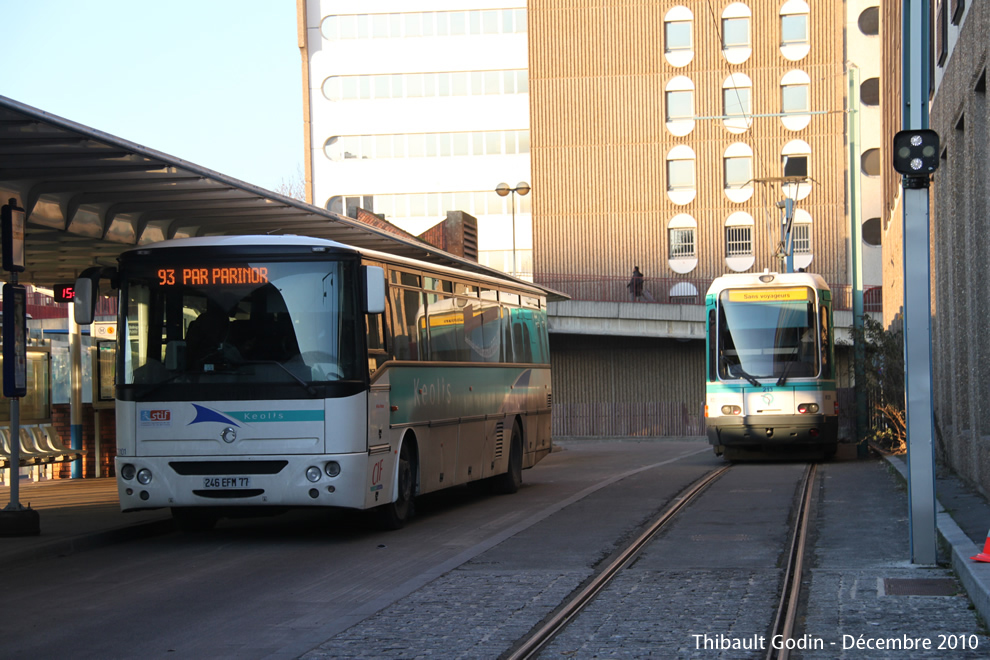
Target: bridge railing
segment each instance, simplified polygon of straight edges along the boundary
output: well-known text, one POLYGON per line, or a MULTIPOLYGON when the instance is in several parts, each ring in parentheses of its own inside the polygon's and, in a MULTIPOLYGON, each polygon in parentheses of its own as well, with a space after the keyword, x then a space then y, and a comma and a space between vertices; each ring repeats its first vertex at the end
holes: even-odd
MULTIPOLYGON (((632 302, 629 288, 629 277, 580 274, 562 274, 536 273, 534 277, 535 282, 569 295, 573 300, 595 302, 632 302)), ((649 304, 689 304, 704 305, 705 295, 714 278, 655 278, 647 277, 644 282, 644 290, 650 294, 639 298, 634 302, 649 304)), ((851 311, 853 299, 851 284, 830 284, 834 311, 851 311)), ((869 287, 864 290, 864 312, 882 312, 882 287, 869 287)))

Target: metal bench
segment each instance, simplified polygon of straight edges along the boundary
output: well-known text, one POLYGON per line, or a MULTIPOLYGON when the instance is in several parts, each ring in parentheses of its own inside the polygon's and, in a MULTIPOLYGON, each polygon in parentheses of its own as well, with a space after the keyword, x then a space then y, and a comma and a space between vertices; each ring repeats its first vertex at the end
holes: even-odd
MULTIPOLYGON (((83 450, 73 450, 64 446, 53 425, 49 424, 21 425, 18 440, 19 453, 18 460, 19 467, 23 467, 75 460, 87 453, 83 450)), ((9 426, 0 426, 0 468, 9 468, 11 463, 11 430, 9 426)))

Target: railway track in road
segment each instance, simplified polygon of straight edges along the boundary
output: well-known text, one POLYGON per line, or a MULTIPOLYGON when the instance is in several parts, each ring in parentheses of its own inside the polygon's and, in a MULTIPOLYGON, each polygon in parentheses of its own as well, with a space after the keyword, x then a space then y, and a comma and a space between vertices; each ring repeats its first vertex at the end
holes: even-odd
MULTIPOLYGON (((508 653, 502 656, 507 660, 523 660, 535 657, 588 606, 641 551, 687 507, 728 471, 732 466, 724 466, 705 475, 692 484, 648 526, 646 530, 630 543, 582 588, 541 625, 525 637, 508 653)), ((792 639, 800 601, 801 580, 817 466, 811 463, 804 471, 797 500, 797 509, 788 538, 785 569, 781 581, 780 595, 774 619, 763 642, 767 660, 785 660, 789 657, 790 649, 785 641, 792 639)))

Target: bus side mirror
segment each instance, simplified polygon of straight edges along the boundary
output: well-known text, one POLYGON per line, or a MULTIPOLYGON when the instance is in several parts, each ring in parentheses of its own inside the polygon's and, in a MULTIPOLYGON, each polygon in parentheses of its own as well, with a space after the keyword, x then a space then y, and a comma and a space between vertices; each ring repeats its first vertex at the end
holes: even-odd
POLYGON ((361 266, 362 278, 364 281, 364 312, 368 314, 379 314, 385 312, 385 297, 386 293, 384 269, 377 266, 361 266))
POLYGON ((77 325, 88 325, 92 323, 95 317, 95 309, 99 291, 99 284, 101 277, 110 277, 113 285, 115 278, 116 270, 112 268, 98 267, 93 267, 84 270, 76 280, 74 287, 74 318, 77 325))

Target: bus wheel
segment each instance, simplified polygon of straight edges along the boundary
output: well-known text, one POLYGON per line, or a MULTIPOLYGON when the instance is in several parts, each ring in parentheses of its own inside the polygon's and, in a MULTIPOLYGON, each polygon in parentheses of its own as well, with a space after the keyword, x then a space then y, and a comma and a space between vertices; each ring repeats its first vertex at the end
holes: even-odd
POLYGON ((393 502, 389 503, 378 508, 379 517, 382 527, 389 530, 401 529, 412 516, 414 511, 414 478, 413 463, 409 446, 409 442, 404 442, 399 454, 397 499, 393 502))
POLYGON ((493 488, 496 493, 503 494, 512 494, 518 491, 522 483, 523 438, 521 429, 517 421, 513 426, 511 437, 507 471, 493 478, 493 488))
POLYGON ((173 507, 171 510, 173 520, 176 526, 180 531, 187 532, 203 532, 212 530, 215 526, 218 520, 216 515, 204 510, 195 508, 185 508, 173 507))

